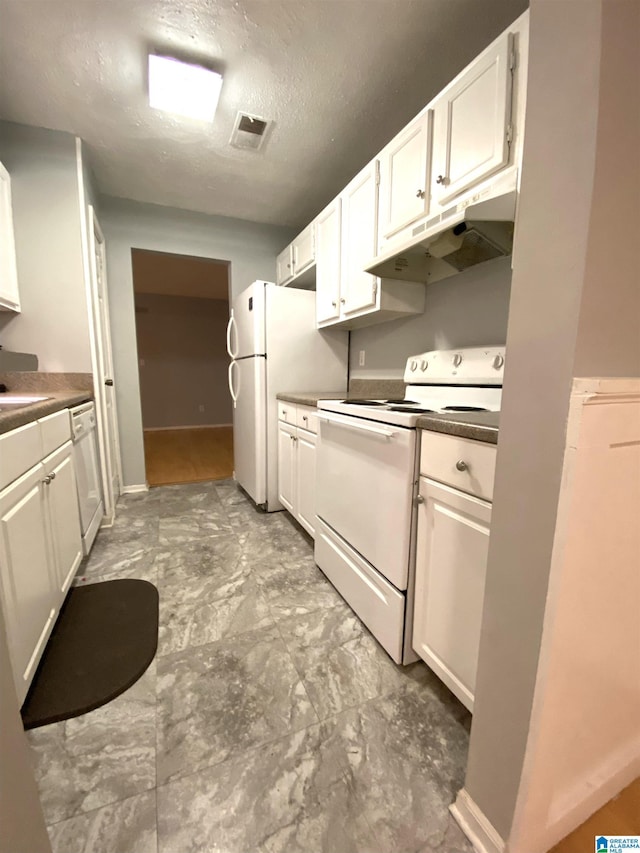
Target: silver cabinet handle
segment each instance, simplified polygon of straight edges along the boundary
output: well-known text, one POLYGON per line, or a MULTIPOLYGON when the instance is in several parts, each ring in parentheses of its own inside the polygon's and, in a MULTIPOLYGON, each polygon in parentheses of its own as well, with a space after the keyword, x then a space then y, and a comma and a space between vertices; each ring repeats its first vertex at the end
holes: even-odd
POLYGON ((344 298, 340 298, 340 301, 342 305, 346 304, 346 299, 344 298))
POLYGON ((443 185, 448 182, 448 179, 445 177, 447 176, 439 175, 438 176, 435 183, 443 185))
POLYGON ((463 460, 459 460, 456 464, 456 469, 461 472, 465 471, 469 468, 468 467, 467 463, 463 460))
POLYGON ((56 478, 56 474, 54 470, 49 476, 51 480, 54 480, 56 478))
POLYGON ((419 198, 424 199, 425 195, 425 191, 423 190, 418 189, 416 193, 416 197, 419 198))
POLYGON ((47 475, 42 481, 43 484, 48 485, 51 483, 52 479, 51 475, 47 475))
POLYGON ((424 503, 425 501, 424 497, 422 495, 418 495, 415 500, 415 503, 419 505, 424 503))
POLYGON ((337 307, 337 301, 332 301, 332 307, 337 307))
POLYGON ((308 421, 308 417, 307 416, 303 416, 303 421, 307 422, 308 421))

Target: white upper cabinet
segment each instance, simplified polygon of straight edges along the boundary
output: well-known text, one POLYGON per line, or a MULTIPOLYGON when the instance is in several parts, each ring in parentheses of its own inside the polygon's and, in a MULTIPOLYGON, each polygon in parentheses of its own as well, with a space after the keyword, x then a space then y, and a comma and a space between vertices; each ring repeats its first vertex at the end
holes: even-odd
POLYGON ((291 245, 289 245, 276 257, 276 285, 284 285, 288 283, 293 276, 293 269, 291 245))
POLYGON ((357 175, 342 193, 342 267, 340 305, 344 316, 351 316, 362 311, 376 307, 379 289, 379 279, 363 271, 365 264, 376 251, 378 191, 378 163, 376 159, 357 175))
POLYGON ((379 224, 380 244, 411 223, 429 212, 430 188, 430 178, 429 171, 430 163, 431 131, 433 114, 431 110, 427 110, 399 133, 383 150, 380 155, 380 220, 379 224))
POLYGON ((281 285, 292 285, 303 287, 314 283, 315 279, 314 269, 315 259, 315 222, 311 222, 279 255, 276 260, 276 284, 281 285))
POLYGON ((508 164, 509 160, 513 50, 511 33, 502 36, 475 60, 434 102, 432 197, 434 204, 444 205, 508 164))
POLYGON ((377 241, 378 161, 374 160, 355 177, 336 200, 330 204, 316 220, 317 259, 316 276, 317 321, 318 327, 339 324, 347 328, 355 328, 423 312, 425 295, 423 286, 380 279, 364 271, 365 264, 375 254, 377 241))
POLYGON ((0 162, 0 310, 20 311, 20 303, 18 286, 11 193, 11 183, 9 173, 0 162))
POLYGON ((325 208, 315 221, 316 227, 316 316, 318 325, 336 321, 340 315, 341 252, 341 198, 336 198, 325 208))

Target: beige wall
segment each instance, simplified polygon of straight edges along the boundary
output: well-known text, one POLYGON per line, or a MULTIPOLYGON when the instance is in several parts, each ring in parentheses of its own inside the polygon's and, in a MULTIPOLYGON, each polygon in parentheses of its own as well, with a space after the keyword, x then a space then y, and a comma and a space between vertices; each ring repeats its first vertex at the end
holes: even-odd
MULTIPOLYGON (((640 380, 611 379, 594 381, 576 380, 570 409, 566 451, 542 644, 526 756, 510 847, 519 853, 544 853, 640 774, 640 559, 640 380)), ((611 834, 615 828, 602 823, 601 832, 611 834)), ((640 813, 635 829, 640 832, 640 813)))
POLYGON ((50 846, 34 777, 29 749, 23 729, 10 667, 3 613, 0 607, 0 853, 50 853, 50 846))
MULTIPOLYGON (((634 3, 611 0, 532 0, 528 97, 521 193, 515 245, 502 414, 474 716, 465 789, 503 840, 510 836, 527 746, 549 582, 565 446, 570 393, 575 372, 589 367, 591 374, 637 374, 637 295, 628 282, 638 280, 637 267, 629 251, 612 260, 615 247, 592 230, 601 210, 614 208, 616 196, 624 208, 632 192, 625 185, 634 175, 622 162, 613 186, 603 186, 597 175, 607 157, 614 161, 622 147, 599 125, 600 85, 625 90, 628 110, 617 116, 617 129, 640 151, 632 83, 638 80, 637 53, 626 46, 638 42, 634 3), (625 27, 609 27, 609 16, 627 15, 625 27), (610 263, 616 271, 611 277, 602 273, 610 263), (614 315, 602 306, 615 305, 614 315)), ((636 242, 636 217, 617 221, 617 245, 636 242)))
POLYGON ((226 350, 226 327, 229 316, 229 301, 142 293, 136 293, 136 320, 143 427, 150 428, 232 423, 232 408, 227 379, 228 358, 226 350))

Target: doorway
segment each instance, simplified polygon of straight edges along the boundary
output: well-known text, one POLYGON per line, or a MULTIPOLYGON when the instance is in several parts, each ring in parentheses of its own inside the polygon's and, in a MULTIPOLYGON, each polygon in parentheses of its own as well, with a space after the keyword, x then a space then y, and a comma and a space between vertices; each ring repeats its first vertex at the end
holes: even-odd
POLYGON ((139 374, 147 483, 152 486, 199 482, 229 478, 233 472, 232 404, 227 381, 228 358, 226 350, 226 328, 229 316, 229 264, 224 261, 137 249, 132 249, 132 261, 139 374))

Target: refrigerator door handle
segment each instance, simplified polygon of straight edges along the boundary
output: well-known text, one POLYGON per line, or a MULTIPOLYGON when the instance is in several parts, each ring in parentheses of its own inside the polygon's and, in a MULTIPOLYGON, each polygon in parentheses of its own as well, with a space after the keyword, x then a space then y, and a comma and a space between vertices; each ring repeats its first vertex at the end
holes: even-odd
POLYGON ((236 357, 237 353, 232 351, 231 344, 232 327, 235 326, 236 328, 236 339, 237 337, 237 325, 232 310, 227 327, 227 351, 229 355, 232 359, 236 357))
POLYGON ((233 361, 229 363, 228 374, 228 381, 230 394, 232 398, 233 402, 234 408, 236 407, 237 397, 237 393, 234 389, 232 375, 233 369, 237 362, 233 361))

